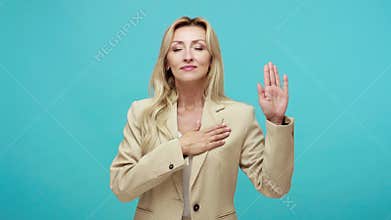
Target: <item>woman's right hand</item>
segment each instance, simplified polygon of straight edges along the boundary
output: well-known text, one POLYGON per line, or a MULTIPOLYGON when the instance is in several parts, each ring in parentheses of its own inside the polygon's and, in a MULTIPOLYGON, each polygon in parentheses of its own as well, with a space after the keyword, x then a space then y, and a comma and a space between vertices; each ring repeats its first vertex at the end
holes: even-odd
POLYGON ((231 129, 227 125, 223 124, 216 125, 199 131, 200 125, 199 121, 195 130, 186 133, 182 136, 179 139, 180 144, 184 155, 196 155, 224 145, 226 138, 230 135, 231 129))

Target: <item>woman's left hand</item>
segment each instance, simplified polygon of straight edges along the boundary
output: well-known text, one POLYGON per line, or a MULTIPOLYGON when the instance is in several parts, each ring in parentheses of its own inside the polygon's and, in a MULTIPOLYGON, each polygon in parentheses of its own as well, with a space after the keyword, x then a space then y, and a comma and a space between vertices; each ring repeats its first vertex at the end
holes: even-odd
POLYGON ((265 87, 263 88, 260 83, 257 84, 258 90, 258 97, 259 95, 258 101, 261 108, 267 120, 268 120, 276 124, 282 124, 284 118, 288 103, 288 78, 286 74, 284 74, 283 79, 284 83, 282 89, 280 86, 280 80, 278 72, 276 65, 272 64, 272 62, 268 62, 270 63, 264 65, 264 79, 265 87))

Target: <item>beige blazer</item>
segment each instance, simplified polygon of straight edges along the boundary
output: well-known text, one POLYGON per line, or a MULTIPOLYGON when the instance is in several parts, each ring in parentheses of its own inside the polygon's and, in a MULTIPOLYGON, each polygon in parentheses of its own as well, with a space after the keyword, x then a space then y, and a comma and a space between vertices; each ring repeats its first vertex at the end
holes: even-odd
MULTIPOLYGON (((231 100, 217 103, 207 98, 204 105, 201 123, 201 130, 219 123, 224 120, 232 130, 224 145, 220 147, 193 157, 190 180, 190 191, 191 219, 196 220, 221 219, 237 220, 237 216, 233 202, 239 167, 248 176, 252 183, 258 191, 268 197, 281 197, 289 191, 293 172, 294 152, 294 118, 285 117, 286 125, 276 125, 266 119, 266 137, 263 133, 256 119, 254 109, 251 105, 231 100)), ((164 135, 159 135, 159 144, 151 151, 143 156, 140 147, 140 139, 139 120, 144 108, 151 103, 151 99, 145 99, 132 102, 127 115, 127 122, 124 129, 124 137, 119 146, 118 153, 110 166, 110 188, 121 202, 129 202, 139 197, 134 220, 181 220, 184 206, 182 184, 182 173, 184 165, 188 163, 188 158, 184 159, 178 138, 168 140, 164 135)), ((177 109, 175 102, 166 124, 173 135, 177 133, 177 109)))

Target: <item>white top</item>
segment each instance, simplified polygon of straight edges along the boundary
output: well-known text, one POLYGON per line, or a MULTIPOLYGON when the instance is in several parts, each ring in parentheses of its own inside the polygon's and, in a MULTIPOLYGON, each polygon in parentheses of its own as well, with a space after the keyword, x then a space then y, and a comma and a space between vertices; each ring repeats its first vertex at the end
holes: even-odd
MULTIPOLYGON (((187 164, 185 164, 185 166, 183 170, 183 193, 184 199, 183 197, 184 203, 184 208, 182 216, 185 217, 190 217, 190 203, 189 198, 190 198, 189 194, 190 194, 189 187, 191 168, 192 156, 188 155, 189 163, 187 164)), ((182 135, 178 130, 178 134, 180 138, 182 135)))

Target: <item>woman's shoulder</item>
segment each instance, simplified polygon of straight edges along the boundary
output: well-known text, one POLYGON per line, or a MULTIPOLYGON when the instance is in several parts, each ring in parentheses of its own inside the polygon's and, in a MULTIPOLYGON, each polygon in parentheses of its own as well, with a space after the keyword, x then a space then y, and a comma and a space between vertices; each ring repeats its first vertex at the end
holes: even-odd
POLYGON ((144 108, 152 104, 152 98, 144 98, 142 99, 136 99, 132 101, 131 106, 131 107, 138 108, 144 108))
POLYGON ((248 125, 250 122, 251 124, 255 117, 255 112, 256 110, 254 106, 246 102, 230 99, 225 101, 221 102, 222 105, 224 105, 224 111, 222 111, 222 113, 221 117, 225 118, 227 122, 229 122, 237 127, 242 127, 244 130, 248 125))
POLYGON ((145 98, 141 99, 136 99, 132 101, 129 107, 128 112, 128 117, 131 116, 138 118, 143 112, 146 108, 152 104, 152 98, 145 98))
POLYGON ((230 110, 239 111, 253 111, 254 107, 254 106, 248 103, 241 101, 235 100, 231 98, 224 99, 226 100, 221 101, 222 106, 223 105, 230 110))

